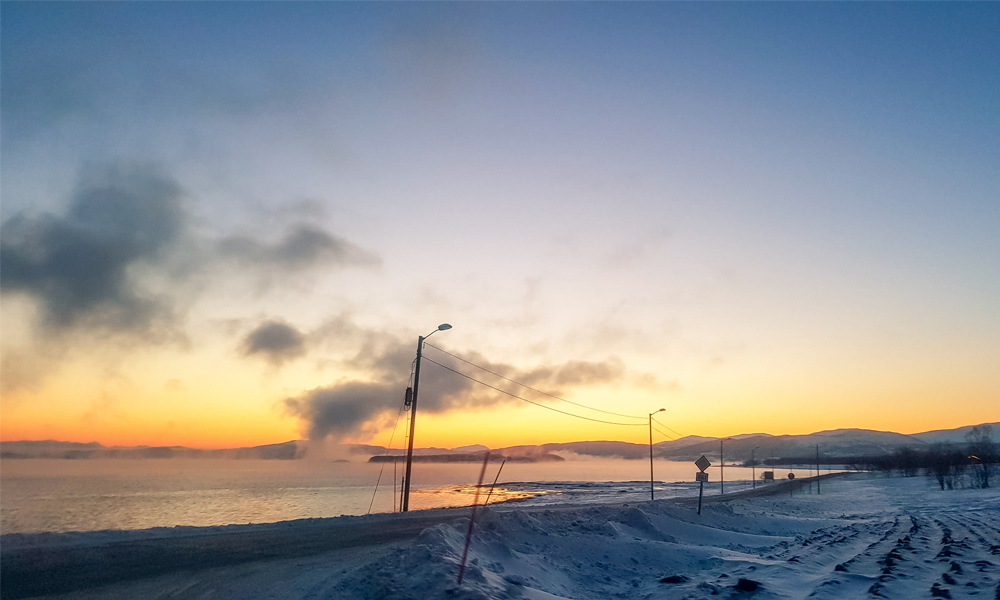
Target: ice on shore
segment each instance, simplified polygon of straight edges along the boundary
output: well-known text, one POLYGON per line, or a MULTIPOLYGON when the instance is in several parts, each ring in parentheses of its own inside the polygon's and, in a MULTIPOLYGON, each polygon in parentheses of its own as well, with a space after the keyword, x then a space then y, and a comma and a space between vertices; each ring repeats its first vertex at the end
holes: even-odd
POLYGON ((731 598, 995 598, 1000 590, 1000 490, 941 490, 931 478, 853 478, 824 481, 822 495, 802 493, 707 504, 700 517, 693 508, 668 501, 528 509, 511 505, 490 507, 477 514, 463 585, 456 583, 469 520, 460 518, 433 525, 409 541, 342 550, 305 558, 276 560, 162 575, 152 579, 119 583, 63 596, 75 598, 199 598, 478 599, 731 598))

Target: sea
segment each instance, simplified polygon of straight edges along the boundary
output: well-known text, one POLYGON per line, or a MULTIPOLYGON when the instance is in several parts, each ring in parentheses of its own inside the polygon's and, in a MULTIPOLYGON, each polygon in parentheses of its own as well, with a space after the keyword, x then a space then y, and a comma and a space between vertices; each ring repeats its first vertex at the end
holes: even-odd
MULTIPOLYGON (((161 459, 4 459, 0 461, 0 534, 143 529, 158 527, 230 525, 399 511, 404 464, 313 460, 161 459)), ((532 505, 648 500, 650 495, 650 464, 648 460, 598 459, 531 463, 527 462, 488 463, 481 486, 477 486, 482 463, 413 463, 409 510, 515 502, 532 505)), ((653 492, 657 498, 697 496, 694 463, 658 460, 653 463, 653 492)), ((726 465, 723 484, 719 467, 712 466, 703 493, 710 495, 747 489, 752 485, 752 469, 726 465)), ((782 479, 792 472, 798 477, 816 474, 810 469, 774 468, 775 478, 782 479)), ((754 474, 759 478, 763 470, 759 466, 754 474)))

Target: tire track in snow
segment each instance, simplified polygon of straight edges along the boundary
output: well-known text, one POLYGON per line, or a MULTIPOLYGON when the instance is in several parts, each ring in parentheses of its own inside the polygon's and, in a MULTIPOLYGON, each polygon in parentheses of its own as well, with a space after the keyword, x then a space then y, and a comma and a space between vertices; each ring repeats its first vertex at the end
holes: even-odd
MULTIPOLYGON (((459 599, 604 600, 612 598, 654 600, 703 600, 730 598, 827 600, 893 598, 997 598, 1000 570, 1000 496, 993 490, 932 491, 924 479, 853 479, 824 485, 824 494, 744 498, 709 504, 700 517, 690 506, 664 500, 651 503, 598 505, 525 510, 513 505, 490 507, 477 518, 465 583, 456 588, 455 577, 468 523, 461 510, 424 521, 427 527, 411 540, 396 537, 392 545, 364 544, 321 555, 178 572, 68 594, 63 600, 98 600, 142 598, 256 598, 367 600, 459 599)), ((344 524, 387 524, 398 519, 345 519, 344 524)))
MULTIPOLYGON (((996 523, 978 516, 942 514, 932 517, 905 510, 880 539, 850 560, 835 567, 835 571, 842 571, 844 575, 874 578, 865 595, 872 598, 947 598, 987 596, 997 588, 1000 571, 996 560, 990 560, 994 553, 995 540, 1000 536, 996 523), (905 518, 912 524, 903 536, 901 524, 905 518)), ((822 587, 839 580, 835 577, 812 592, 814 596, 821 595, 822 587)))

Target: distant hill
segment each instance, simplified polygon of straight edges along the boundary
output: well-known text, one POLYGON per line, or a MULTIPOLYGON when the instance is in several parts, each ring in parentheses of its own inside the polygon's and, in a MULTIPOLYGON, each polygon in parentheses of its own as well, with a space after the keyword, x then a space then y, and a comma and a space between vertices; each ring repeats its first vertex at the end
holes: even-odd
MULTIPOLYGON (((773 457, 806 457, 815 455, 817 444, 821 455, 828 456, 884 455, 900 447, 915 448, 925 446, 925 442, 914 437, 896 433, 856 429, 844 429, 801 435, 772 436, 768 435, 728 439, 722 444, 727 462, 750 460, 752 449, 754 457, 760 460, 773 457)), ((720 452, 719 438, 711 441, 679 448, 664 448, 661 455, 676 460, 695 460, 703 453, 711 459, 718 459, 720 452)))
MULTIPOLYGON (((974 426, 967 426, 949 430, 938 430, 915 434, 911 436, 930 444, 937 443, 944 443, 959 444, 966 443, 966 436, 972 430, 974 426)), ((993 423, 981 424, 991 426, 995 441, 1000 441, 1000 423, 993 423)))
POLYGON ((300 441, 291 441, 283 443, 231 449, 197 449, 178 446, 151 447, 147 446, 122 446, 106 447, 96 442, 86 443, 47 441, 26 441, 0 442, 0 458, 9 459, 47 458, 68 459, 134 459, 155 458, 159 459, 186 458, 291 460, 304 456, 306 444, 300 441))
MULTIPOLYGON (((418 454, 414 453, 413 462, 452 463, 464 462, 482 463, 487 452, 463 453, 454 452, 446 454, 418 454)), ((502 460, 513 462, 557 462, 566 461, 563 457, 554 454, 544 453, 525 455, 509 455, 503 454, 499 451, 493 451, 490 458, 495 462, 502 460)), ((385 462, 404 462, 405 458, 401 455, 387 455, 383 454, 370 457, 368 462, 380 463, 385 462)))
POLYGON ((588 442, 553 443, 540 446, 547 452, 570 452, 581 455, 604 457, 619 457, 627 459, 649 458, 649 445, 636 444, 616 441, 587 441, 588 442))
MULTIPOLYGON (((440 456, 452 454, 464 454, 481 453, 490 450, 487 446, 479 445, 472 445, 451 449, 439 448, 435 447, 419 448, 414 448, 414 455, 435 456, 440 456)), ((406 454, 406 448, 395 448, 388 450, 383 446, 378 446, 359 444, 348 445, 349 452, 352 454, 365 455, 395 455, 406 454)))
MULTIPOLYGON (((918 449, 933 443, 921 438, 965 443, 965 434, 973 428, 969 426, 958 429, 911 435, 889 432, 853 428, 822 431, 805 435, 742 434, 723 439, 724 456, 727 463, 749 461, 752 452, 757 461, 772 458, 806 458, 815 456, 817 445, 821 456, 827 458, 886 455, 902 447, 918 449)), ((643 459, 649 456, 649 445, 615 441, 582 441, 578 442, 515 446, 493 450, 497 455, 531 457, 551 453, 567 457, 572 454, 606 458, 643 459)), ((674 460, 694 460, 703 454, 716 464, 720 459, 720 438, 693 435, 654 444, 654 456, 674 460)), ((993 428, 1000 439, 1000 423, 993 428)), ((427 454, 446 454, 437 449, 427 454)), ((393 454, 403 454, 405 450, 397 450, 393 454)), ((449 452, 460 453, 459 448, 449 452)))
MULTIPOLYGON (((949 430, 939 430, 909 435, 890 432, 861 429, 842 429, 823 431, 805 435, 740 434, 723 440, 726 463, 750 460, 752 450, 757 461, 772 458, 803 458, 815 456, 817 446, 822 457, 828 458, 885 455, 903 447, 917 449, 936 443, 964 444, 972 425, 949 430)), ((0 458, 9 459, 44 458, 75 459, 108 458, 207 458, 288 460, 302 458, 307 454, 308 442, 300 440, 252 447, 212 450, 197 449, 178 446, 162 447, 135 446, 129 447, 106 447, 96 442, 82 443, 47 440, 0 442, 0 458)), ((453 449, 435 448, 414 449, 414 454, 435 461, 471 460, 469 456, 480 456, 488 450, 499 456, 528 461, 570 458, 574 455, 610 458, 641 459, 649 457, 649 445, 605 440, 515 446, 491 450, 482 445, 465 446, 453 449)), ((694 460, 703 454, 715 463, 719 460, 720 438, 691 435, 654 444, 654 456, 674 460, 694 460)), ((386 447, 358 444, 347 446, 352 454, 369 457, 386 454, 386 447)), ((993 428, 994 438, 1000 440, 1000 423, 987 423, 993 428)), ((394 448, 388 454, 398 456, 406 453, 406 449, 394 448)))

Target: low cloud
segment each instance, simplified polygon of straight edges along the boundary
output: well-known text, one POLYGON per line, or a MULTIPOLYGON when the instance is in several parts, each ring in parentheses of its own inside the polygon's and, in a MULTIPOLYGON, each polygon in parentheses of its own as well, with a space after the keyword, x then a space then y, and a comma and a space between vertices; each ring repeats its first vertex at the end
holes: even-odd
POLYGON ((245 355, 250 356, 259 355, 265 358, 274 365, 278 366, 287 361, 303 356, 306 350, 306 336, 294 327, 280 320, 270 320, 260 325, 248 334, 243 341, 245 355))
MULTIPOLYGON (((499 376, 474 368, 430 347, 425 347, 425 360, 422 365, 418 403, 421 412, 440 413, 456 409, 488 406, 519 401, 509 395, 486 386, 448 370, 459 371, 501 390, 541 403, 556 403, 560 402, 545 394, 560 395, 570 387, 608 383, 622 380, 627 372, 623 363, 617 357, 601 362, 571 361, 561 364, 522 369, 509 364, 492 362, 477 353, 467 353, 463 358, 482 366, 499 376), (503 377, 521 382, 545 393, 541 394, 507 381, 503 377)), ((402 403, 415 354, 413 344, 393 340, 389 343, 383 342, 376 351, 374 344, 367 344, 364 350, 347 362, 355 367, 369 371, 373 375, 370 381, 348 380, 313 389, 285 400, 286 410, 301 420, 303 432, 312 440, 320 440, 330 436, 338 438, 372 428, 398 411, 402 403)))
POLYGON ((380 262, 377 256, 323 230, 309 225, 295 225, 279 240, 271 244, 246 236, 235 236, 222 240, 219 245, 219 251, 222 256, 256 269, 276 269, 280 272, 310 268, 317 265, 350 266, 374 266, 380 262))
POLYGON ((321 440, 329 435, 339 437, 352 432, 362 424, 373 419, 376 415, 389 410, 401 400, 403 391, 398 386, 385 383, 350 381, 336 385, 309 390, 300 396, 286 399, 285 405, 289 412, 301 419, 310 440, 321 440))
POLYGON ((539 367, 523 375, 523 382, 530 385, 534 383, 562 386, 572 386, 598 382, 604 382, 620 379, 625 373, 626 369, 624 364, 620 359, 612 358, 604 362, 593 362, 573 360, 560 365, 539 367))
MULTIPOLYGON (((34 306, 31 347, 5 348, 3 362, 9 366, 15 358, 27 374, 40 371, 27 363, 45 363, 49 372, 53 356, 62 356, 85 335, 91 344, 95 336, 148 343, 184 342, 186 308, 218 282, 246 278, 267 281, 297 277, 317 270, 379 264, 379 257, 314 224, 290 223, 272 241, 249 236, 209 237, 190 225, 194 220, 184 188, 160 167, 123 163, 85 168, 64 214, 17 214, 0 225, 0 293, 28 297, 34 306)), ((251 334, 246 350, 278 363, 295 357, 304 350, 302 337, 276 326, 251 334)), ((5 390, 11 385, 38 383, 34 377, 8 377, 5 372, 5 390)))
POLYGON ((161 172, 149 167, 125 168, 116 166, 87 172, 65 215, 16 216, 2 225, 0 247, 0 291, 25 293, 36 299, 41 310, 43 327, 50 332, 81 326, 127 332, 142 336, 150 336, 174 329, 172 308, 168 299, 142 291, 133 273, 136 267, 156 268, 185 229, 186 219, 180 186, 161 172))

